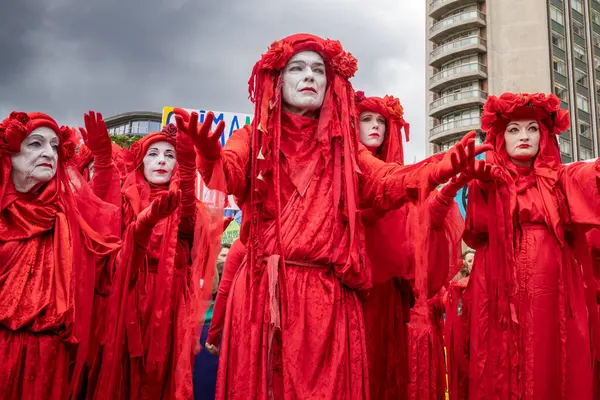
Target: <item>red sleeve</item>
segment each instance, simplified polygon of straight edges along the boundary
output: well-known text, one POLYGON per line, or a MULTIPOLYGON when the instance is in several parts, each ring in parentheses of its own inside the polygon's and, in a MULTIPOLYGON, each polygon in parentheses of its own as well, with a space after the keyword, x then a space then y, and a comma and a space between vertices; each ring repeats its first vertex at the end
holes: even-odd
POLYGON ((560 182, 567 202, 569 207, 571 221, 576 224, 583 225, 587 227, 600 227, 600 197, 599 192, 600 158, 595 162, 580 162, 564 166, 560 173, 560 182))
POLYGON ((114 205, 120 208, 121 202, 121 195, 120 174, 114 162, 111 162, 108 166, 103 166, 99 164, 95 164, 94 169, 94 175, 90 183, 90 186, 97 197, 106 202, 114 205))
POLYGON ((224 263, 222 275, 215 302, 212 320, 208 332, 207 342, 218 347, 220 346, 221 334, 224 324, 226 308, 228 298, 234 278, 246 254, 246 249, 241 241, 238 238, 232 245, 224 263))
POLYGON ((488 215, 487 198, 484 187, 479 181, 473 180, 468 187, 468 201, 466 213, 465 230, 463 239, 468 246, 474 249, 479 249, 488 242, 488 215))
POLYGON ((217 190, 231 194, 239 198, 243 198, 247 189, 248 183, 247 175, 249 171, 251 126, 247 125, 242 128, 234 132, 227 142, 219 158, 215 160, 207 160, 201 157, 197 157, 197 167, 204 181, 209 189, 217 190))
POLYGON ((359 148, 358 159, 360 192, 360 209, 371 209, 381 214, 387 211, 401 207, 404 203, 426 197, 435 186, 429 179, 434 162, 430 158, 418 164, 404 166, 394 163, 386 163, 373 156, 362 144, 359 148))

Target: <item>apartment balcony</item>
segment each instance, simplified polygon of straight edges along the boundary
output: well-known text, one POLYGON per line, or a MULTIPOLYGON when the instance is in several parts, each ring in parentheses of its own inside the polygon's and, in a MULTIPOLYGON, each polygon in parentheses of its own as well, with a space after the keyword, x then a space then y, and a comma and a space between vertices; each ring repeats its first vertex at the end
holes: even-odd
POLYGON ((438 42, 446 38, 462 31, 480 28, 486 26, 485 15, 478 11, 465 11, 465 12, 450 16, 435 23, 429 29, 429 40, 438 42))
POLYGON ((441 118, 442 116, 457 110, 477 106, 483 106, 487 98, 487 93, 477 89, 455 93, 444 96, 430 103, 429 108, 429 115, 434 118, 441 118))
POLYGON ((475 62, 472 63, 461 65, 447 69, 445 69, 431 76, 429 80, 429 90, 438 92, 444 90, 444 89, 454 85, 477 79, 487 79, 487 67, 480 63, 475 62))
POLYGON ((440 139, 449 140, 456 138, 460 138, 470 131, 480 129, 480 117, 475 117, 473 118, 468 118, 447 122, 434 127, 429 131, 429 141, 432 142, 440 141, 440 139))
POLYGON ((455 9, 477 3, 482 0, 430 0, 429 12, 429 16, 433 18, 438 19, 449 12, 455 9))
POLYGON ((475 54, 485 53, 487 50, 487 44, 485 40, 479 37, 467 37, 450 42, 443 45, 439 46, 430 52, 429 61, 429 65, 440 69, 442 65, 454 59, 475 54))

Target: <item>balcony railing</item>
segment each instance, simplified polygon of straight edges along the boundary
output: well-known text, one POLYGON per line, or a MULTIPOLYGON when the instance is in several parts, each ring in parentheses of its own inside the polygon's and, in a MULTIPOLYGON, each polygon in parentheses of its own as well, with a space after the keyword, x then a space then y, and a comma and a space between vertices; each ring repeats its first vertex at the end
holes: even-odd
POLYGON ((485 15, 478 11, 469 11, 453 15, 440 21, 439 21, 430 27, 430 36, 441 30, 447 27, 455 24, 459 22, 463 22, 475 20, 480 19, 485 20, 485 15))
POLYGON ((477 62, 461 65, 443 70, 437 73, 430 78, 430 84, 434 84, 442 80, 446 79, 455 75, 459 75, 470 72, 480 72, 487 73, 487 69, 485 65, 477 62))
POLYGON ((431 111, 440 107, 460 101, 475 98, 482 100, 484 100, 487 98, 487 94, 483 91, 476 89, 450 94, 442 97, 430 103, 429 110, 431 111))
POLYGON ((466 118, 452 121, 444 123, 432 128, 430 131, 430 137, 440 134, 446 131, 452 130, 458 128, 464 127, 479 126, 480 124, 480 117, 472 117, 470 118, 466 118))
POLYGON ((431 59, 435 58, 445 53, 450 52, 458 48, 463 47, 474 45, 481 45, 486 46, 486 41, 479 37, 473 36, 475 37, 469 37, 457 40, 440 46, 434 49, 430 54, 431 59))

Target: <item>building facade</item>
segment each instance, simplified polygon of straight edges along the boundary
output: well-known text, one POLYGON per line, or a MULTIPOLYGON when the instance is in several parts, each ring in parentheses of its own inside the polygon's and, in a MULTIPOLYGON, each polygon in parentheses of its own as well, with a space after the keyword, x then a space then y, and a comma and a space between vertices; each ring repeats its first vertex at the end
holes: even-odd
POLYGON ((110 135, 144 135, 161 130, 162 113, 143 111, 136 111, 134 112, 129 112, 107 117, 104 119, 110 135))
POLYGON ((428 100, 428 154, 446 150, 469 131, 480 127, 481 108, 488 95, 499 95, 504 92, 554 92, 563 102, 562 106, 571 112, 571 130, 562 135, 559 141, 564 162, 569 162, 597 157, 600 140, 599 112, 600 88, 600 0, 427 0, 429 26, 427 32, 428 66, 427 82, 428 100))

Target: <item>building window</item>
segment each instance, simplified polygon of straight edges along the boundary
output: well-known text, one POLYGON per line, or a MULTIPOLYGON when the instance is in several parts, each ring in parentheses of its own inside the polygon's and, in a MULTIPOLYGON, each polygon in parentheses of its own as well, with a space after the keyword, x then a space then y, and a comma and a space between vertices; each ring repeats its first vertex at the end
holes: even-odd
POLYGON ((578 84, 582 86, 587 88, 588 86, 587 75, 585 72, 581 70, 576 68, 575 71, 575 79, 578 84))
POLYGON ((568 93, 567 89, 563 86, 555 82, 554 87, 554 94, 561 100, 565 102, 567 102, 568 97, 568 93))
POLYGON ((600 34, 593 32, 593 42, 596 47, 600 47, 600 34))
POLYGON ((570 155, 571 153, 571 144, 569 140, 566 140, 561 136, 559 140, 559 145, 561 153, 570 155))
POLYGON ((592 12, 592 20, 596 25, 600 25, 600 13, 594 10, 592 12))
POLYGON ((580 158, 581 160, 585 160, 592 159, 593 157, 593 152, 592 150, 582 146, 580 146, 580 158))
POLYGON ((579 124, 580 131, 579 134, 584 137, 588 138, 592 138, 591 137, 590 125, 587 123, 583 121, 580 121, 579 124))
POLYGON ((600 70, 600 57, 596 55, 594 55, 594 66, 596 70, 600 70))
POLYGON ((572 9, 579 12, 581 14, 583 14, 583 8, 582 1, 580 0, 572 0, 571 3, 572 9))
POLYGON ((552 31, 552 44, 557 47, 564 50, 565 48, 565 40, 563 36, 556 32, 552 31))
POLYGON ((556 58, 554 58, 553 61, 553 68, 555 72, 560 74, 564 76, 566 76, 566 66, 565 62, 556 58))
POLYGON ((455 144, 459 141, 457 138, 456 140, 452 140, 441 144, 440 147, 440 152, 444 152, 447 151, 455 144))
POLYGON ((577 94, 577 98, 576 100, 578 109, 587 113, 589 113, 589 100, 585 97, 579 94, 577 94))
POLYGON ((561 25, 564 25, 564 17, 563 12, 556 7, 551 5, 550 10, 550 16, 552 20, 561 25))
POLYGON ((574 47, 573 47, 575 58, 580 60, 581 61, 585 62, 586 60, 586 54, 585 49, 581 46, 577 44, 574 44, 574 47))
POLYGON ((573 20, 573 33, 581 38, 585 38, 585 32, 583 24, 575 20, 573 20))
POLYGON ((157 132, 161 130, 161 122, 151 121, 149 123, 149 132, 157 132))

